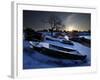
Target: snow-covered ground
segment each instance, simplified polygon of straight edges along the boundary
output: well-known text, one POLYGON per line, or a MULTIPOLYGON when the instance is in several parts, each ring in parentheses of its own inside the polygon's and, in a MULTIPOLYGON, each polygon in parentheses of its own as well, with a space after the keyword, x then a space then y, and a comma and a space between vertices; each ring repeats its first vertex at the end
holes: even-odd
POLYGON ((84 55, 87 55, 87 61, 85 62, 80 61, 76 60, 78 61, 72 60, 66 60, 68 59, 65 60, 53 58, 42 54, 36 51, 31 49, 30 46, 29 42, 28 41, 24 41, 23 44, 24 49, 23 50, 23 69, 27 69, 42 68, 47 68, 62 67, 67 67, 82 66, 90 66, 91 62, 91 53, 90 55, 91 51, 91 48, 85 46, 79 43, 75 42, 74 43, 73 41, 74 45, 69 45, 58 42, 56 41, 47 40, 43 41, 54 45, 56 45, 61 46, 65 48, 69 48, 77 50, 78 52, 84 55))
POLYGON ((90 40, 91 38, 91 36, 87 35, 83 36, 79 36, 82 37, 83 37, 90 40))

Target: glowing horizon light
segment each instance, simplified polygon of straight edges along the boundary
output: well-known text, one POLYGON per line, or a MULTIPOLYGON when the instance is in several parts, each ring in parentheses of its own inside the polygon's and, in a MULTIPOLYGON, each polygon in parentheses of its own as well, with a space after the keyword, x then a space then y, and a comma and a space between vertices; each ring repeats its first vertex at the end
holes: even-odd
POLYGON ((71 31, 75 30, 75 27, 74 26, 70 26, 65 30, 70 31, 71 31))

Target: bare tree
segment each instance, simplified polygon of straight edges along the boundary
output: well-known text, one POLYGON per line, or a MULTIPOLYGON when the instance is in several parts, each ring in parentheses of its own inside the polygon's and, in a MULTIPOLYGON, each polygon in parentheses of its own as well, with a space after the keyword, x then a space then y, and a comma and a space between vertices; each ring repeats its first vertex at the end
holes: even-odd
POLYGON ((46 24, 47 22, 50 26, 49 32, 50 31, 51 32, 51 36, 53 36, 53 32, 54 30, 59 31, 59 29, 66 27, 64 26, 66 25, 62 24, 62 21, 58 16, 54 15, 50 15, 48 19, 49 20, 41 20, 42 22, 46 24))
POLYGON ((62 23, 61 19, 57 16, 55 15, 51 15, 48 20, 48 24, 49 22, 51 29, 50 27, 52 37, 53 35, 54 28, 57 32, 58 31, 62 24, 62 23))

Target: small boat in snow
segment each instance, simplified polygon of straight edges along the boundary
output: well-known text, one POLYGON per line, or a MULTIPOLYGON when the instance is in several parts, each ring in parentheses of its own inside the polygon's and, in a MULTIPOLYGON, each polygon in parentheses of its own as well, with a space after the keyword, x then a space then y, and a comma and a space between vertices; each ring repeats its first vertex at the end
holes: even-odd
POLYGON ((61 43, 70 45, 74 45, 72 41, 68 40, 67 40, 64 38, 55 38, 50 36, 46 36, 46 40, 56 41, 61 43))
POLYGON ((42 54, 46 55, 50 57, 61 59, 65 59, 76 60, 81 60, 82 61, 86 59, 87 55, 83 55, 78 52, 77 51, 73 49, 69 49, 58 46, 52 45, 47 43, 41 42, 43 43, 39 42, 30 42, 30 43, 34 50, 35 50, 41 53, 42 54))

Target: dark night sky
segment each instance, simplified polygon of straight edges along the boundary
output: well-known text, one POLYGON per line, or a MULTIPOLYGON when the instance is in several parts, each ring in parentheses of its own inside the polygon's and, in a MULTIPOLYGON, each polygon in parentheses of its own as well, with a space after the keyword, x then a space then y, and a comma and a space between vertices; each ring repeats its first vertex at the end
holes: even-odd
POLYGON ((85 31, 90 30, 91 20, 91 15, 90 14, 82 13, 75 13, 61 12, 54 12, 40 11, 34 11, 24 10, 23 13, 23 27, 25 28, 30 27, 28 28, 33 28, 35 30, 49 29, 50 28, 50 24, 48 23, 47 23, 49 18, 51 15, 55 15, 60 18, 62 22, 65 26, 66 27, 62 29, 67 31, 76 30, 85 31))

